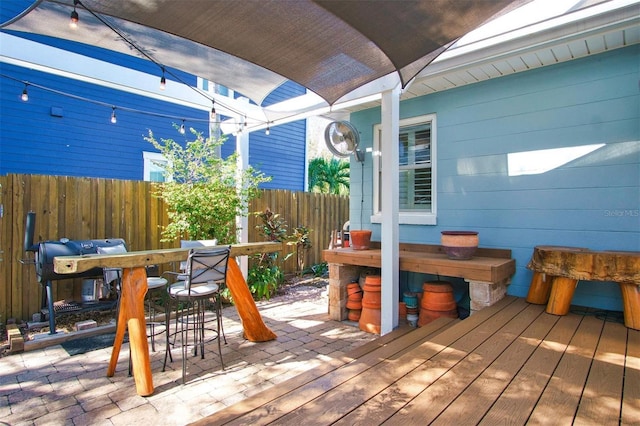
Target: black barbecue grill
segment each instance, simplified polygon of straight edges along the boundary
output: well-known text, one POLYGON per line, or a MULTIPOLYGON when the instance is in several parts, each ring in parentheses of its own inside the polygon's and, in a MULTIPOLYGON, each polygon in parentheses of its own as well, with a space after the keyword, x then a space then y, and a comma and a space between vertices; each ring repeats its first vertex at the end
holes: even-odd
POLYGON ((103 272, 102 268, 94 268, 85 272, 68 274, 59 274, 54 271, 53 258, 60 256, 75 256, 89 254, 97 254, 98 247, 108 247, 125 244, 124 240, 119 238, 109 239, 77 240, 70 240, 64 237, 58 241, 45 241, 33 245, 33 238, 35 226, 35 213, 28 212, 26 222, 24 246, 26 252, 34 252, 35 257, 34 261, 36 274, 39 283, 44 286, 42 297, 42 308, 48 307, 50 334, 55 334, 55 312, 52 288, 52 281, 66 279, 102 276, 103 272))

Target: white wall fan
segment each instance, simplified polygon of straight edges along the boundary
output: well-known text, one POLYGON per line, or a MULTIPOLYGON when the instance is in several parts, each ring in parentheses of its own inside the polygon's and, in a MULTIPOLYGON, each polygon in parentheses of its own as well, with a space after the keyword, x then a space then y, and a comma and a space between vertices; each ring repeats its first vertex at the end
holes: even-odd
POLYGON ((345 158, 353 154, 355 155, 357 161, 362 162, 364 161, 364 153, 358 149, 360 138, 358 131, 349 121, 335 121, 330 123, 329 123, 325 129, 325 143, 330 152, 331 152, 338 157, 345 158))

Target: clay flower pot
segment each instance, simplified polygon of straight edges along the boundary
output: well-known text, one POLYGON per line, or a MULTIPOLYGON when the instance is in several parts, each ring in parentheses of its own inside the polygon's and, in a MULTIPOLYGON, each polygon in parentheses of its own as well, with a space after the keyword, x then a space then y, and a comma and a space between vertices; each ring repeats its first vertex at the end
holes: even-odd
POLYGON ((368 250, 370 247, 370 242, 372 231, 370 230, 350 230, 350 245, 353 250, 368 250))
POLYGON ((441 244, 445 252, 450 259, 461 260, 467 260, 472 258, 478 246, 479 242, 478 232, 474 231, 441 231, 441 244))

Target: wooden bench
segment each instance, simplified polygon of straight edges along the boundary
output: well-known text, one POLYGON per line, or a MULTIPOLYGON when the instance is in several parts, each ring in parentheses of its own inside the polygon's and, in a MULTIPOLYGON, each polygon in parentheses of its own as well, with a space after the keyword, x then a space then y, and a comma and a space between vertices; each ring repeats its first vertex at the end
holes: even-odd
POLYGON ((594 251, 584 248, 552 246, 536 246, 531 259, 527 267, 534 272, 526 300, 530 303, 539 304, 547 304, 546 312, 555 315, 565 315, 569 312, 572 298, 579 280, 594 281, 609 281, 618 283, 622 294, 625 325, 630 328, 640 331, 640 252, 602 251, 594 251))
MULTIPOLYGON (((399 270, 406 271, 462 278, 469 284, 472 312, 491 306, 506 295, 506 289, 515 270, 515 260, 511 258, 511 250, 505 249, 479 248, 471 260, 452 260, 447 257, 442 246, 436 245, 401 243, 399 249, 399 270)), ((347 284, 358 278, 363 267, 381 268, 381 251, 379 242, 372 242, 371 250, 354 250, 350 248, 338 248, 323 251, 323 259, 329 263, 329 316, 335 320, 343 320, 347 318, 346 303, 347 299, 346 288, 347 284)))

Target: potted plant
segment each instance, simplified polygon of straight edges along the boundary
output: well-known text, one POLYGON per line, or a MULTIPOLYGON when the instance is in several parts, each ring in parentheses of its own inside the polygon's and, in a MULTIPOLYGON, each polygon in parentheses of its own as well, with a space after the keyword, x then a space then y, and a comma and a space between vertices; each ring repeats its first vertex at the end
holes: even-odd
POLYGON ((441 244, 445 252, 450 259, 459 260, 467 260, 472 258, 478 246, 479 242, 478 232, 474 231, 441 231, 441 244))
POLYGON ((353 250, 366 250, 370 248, 370 243, 372 232, 371 230, 349 230, 350 241, 350 245, 353 250))

